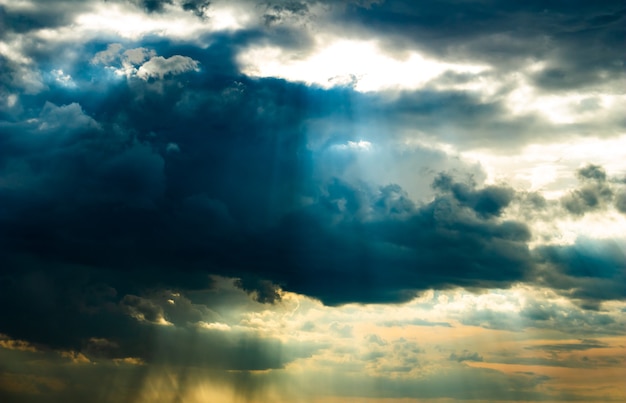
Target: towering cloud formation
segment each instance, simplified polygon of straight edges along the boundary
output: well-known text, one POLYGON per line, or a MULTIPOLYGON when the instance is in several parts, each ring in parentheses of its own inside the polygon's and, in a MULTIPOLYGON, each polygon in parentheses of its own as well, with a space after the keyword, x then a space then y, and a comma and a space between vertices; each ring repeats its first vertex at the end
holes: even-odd
POLYGON ((112 392, 100 391, 95 401, 162 401, 317 401, 325 396, 499 400, 606 400, 623 398, 615 381, 606 380, 604 398, 595 389, 568 391, 548 372, 535 373, 536 368, 619 368, 620 345, 612 338, 624 335, 626 190, 624 157, 624 6, 619 2, 554 2, 272 1, 131 0, 0 1, 0 401, 86 401, 88 392, 77 385, 105 378, 112 392), (478 339, 496 332, 526 330, 506 340, 512 350, 488 348, 478 339), (467 377, 469 387, 448 389, 447 373, 467 377), (303 389, 302 397, 285 385, 328 383, 326 390, 303 389), (99 363, 83 375, 49 369, 99 363), (138 381, 139 389, 114 377, 116 367, 138 381), (229 395, 217 386, 221 382, 240 392, 229 395), (564 340, 546 342, 548 328, 564 340), (461 340, 468 345, 456 346, 446 340, 461 340))

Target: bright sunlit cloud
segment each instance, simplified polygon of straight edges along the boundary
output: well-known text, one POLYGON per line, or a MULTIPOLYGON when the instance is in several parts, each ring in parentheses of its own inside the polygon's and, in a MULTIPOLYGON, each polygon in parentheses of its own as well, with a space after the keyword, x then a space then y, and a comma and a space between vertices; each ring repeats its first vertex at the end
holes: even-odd
POLYGON ((230 331, 231 327, 228 325, 224 323, 216 322, 211 323, 203 322, 199 322, 198 326, 201 328, 205 329, 223 331, 230 331))
POLYGON ((492 153, 487 150, 465 151, 459 151, 462 158, 480 163, 487 173, 487 182, 491 183, 506 180, 523 189, 534 191, 542 191, 546 197, 553 199, 561 196, 578 181, 575 176, 576 170, 586 164, 599 160, 603 160, 603 166, 611 175, 618 176, 626 174, 626 162, 623 151, 626 147, 626 134, 618 137, 608 138, 588 137, 584 138, 573 137, 561 142, 542 144, 538 143, 529 145, 520 150, 516 150, 515 154, 492 153))
MULTIPOLYGON (((582 237, 589 237, 599 240, 615 240, 618 244, 623 245, 623 248, 626 252, 626 240, 624 228, 626 228, 626 217, 618 212, 611 210, 610 211, 593 214, 588 212, 584 217, 577 219, 566 218, 557 220, 552 225, 552 229, 545 235, 552 235, 546 243, 545 239, 541 244, 550 244, 571 245, 582 237)), ((537 235, 541 234, 541 225, 537 225, 537 235)))
POLYGON ((250 20, 250 16, 243 9, 219 5, 211 8, 209 20, 200 19, 181 10, 172 7, 169 13, 161 15, 157 14, 148 16, 140 10, 131 11, 117 5, 103 4, 98 7, 92 12, 79 15, 76 19, 76 29, 89 33, 94 33, 98 32, 110 35, 116 35, 123 38, 136 39, 146 35, 156 35, 164 37, 184 38, 191 39, 204 33, 218 31, 231 31, 242 29, 250 20))
POLYGON ((472 73, 476 74, 488 69, 488 66, 445 63, 427 59, 413 51, 403 60, 397 59, 383 53, 375 41, 351 40, 335 38, 326 38, 317 41, 316 49, 312 54, 303 57, 289 53, 278 47, 266 46, 253 46, 243 51, 238 57, 243 72, 248 75, 258 77, 278 77, 293 81, 298 81, 327 88, 335 86, 352 86, 355 90, 364 92, 391 89, 416 89, 447 71, 472 73))
POLYGON ((368 141, 362 140, 357 141, 349 141, 344 144, 337 144, 332 146, 332 149, 341 151, 345 150, 362 151, 368 151, 372 149, 372 143, 368 141))
POLYGON ((76 86, 76 85, 69 74, 64 73, 62 69, 56 69, 51 72, 52 77, 55 81, 60 84, 66 87, 73 88, 77 87, 76 86))
POLYGON ((104 32, 118 35, 124 38, 135 39, 147 34, 155 34, 163 36, 170 35, 180 37, 187 37, 202 29, 202 23, 183 20, 178 20, 170 18, 147 18, 145 14, 139 11, 133 13, 122 9, 118 6, 102 6, 102 8, 94 12, 80 15, 75 19, 79 29, 89 32, 104 32))

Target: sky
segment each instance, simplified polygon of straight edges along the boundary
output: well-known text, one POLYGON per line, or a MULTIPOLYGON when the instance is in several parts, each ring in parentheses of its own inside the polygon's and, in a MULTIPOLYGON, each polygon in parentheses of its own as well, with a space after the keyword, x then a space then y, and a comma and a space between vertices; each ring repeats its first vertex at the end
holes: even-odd
POLYGON ((0 0, 0 402, 62 402, 129 403, 158 402, 285 403, 617 402, 626 400, 626 86, 625 66, 626 10, 623 1, 373 0, 214 0, 0 0))

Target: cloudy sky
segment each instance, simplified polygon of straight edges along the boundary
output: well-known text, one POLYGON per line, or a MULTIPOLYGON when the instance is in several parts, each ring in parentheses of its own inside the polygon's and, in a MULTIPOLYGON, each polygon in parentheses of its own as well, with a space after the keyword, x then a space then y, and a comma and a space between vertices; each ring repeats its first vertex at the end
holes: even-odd
POLYGON ((374 0, 313 1, 271 0, 0 0, 0 402, 62 402, 379 403, 438 402, 606 402, 626 400, 626 117, 626 9, 622 1, 374 0))

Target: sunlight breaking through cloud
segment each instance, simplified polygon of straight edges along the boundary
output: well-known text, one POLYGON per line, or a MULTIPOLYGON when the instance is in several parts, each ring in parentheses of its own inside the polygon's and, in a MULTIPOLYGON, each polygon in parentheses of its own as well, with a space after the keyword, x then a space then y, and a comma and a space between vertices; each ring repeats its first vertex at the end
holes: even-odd
POLYGON ((4 403, 95 402, 346 403, 473 402, 624 402, 626 311, 626 174, 624 117, 624 7, 620 1, 535 3, 430 1, 142 0, 0 0, 0 401, 4 403))

